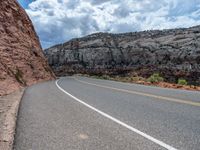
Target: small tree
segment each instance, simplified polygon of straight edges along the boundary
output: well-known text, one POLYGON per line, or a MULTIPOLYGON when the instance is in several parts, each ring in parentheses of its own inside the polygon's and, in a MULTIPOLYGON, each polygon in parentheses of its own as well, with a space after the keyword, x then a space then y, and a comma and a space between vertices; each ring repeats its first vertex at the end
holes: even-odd
POLYGON ((186 80, 184 79, 178 79, 178 84, 181 85, 187 85, 188 84, 186 80))
POLYGON ((150 76, 147 80, 148 81, 152 83, 156 83, 164 81, 163 77, 160 76, 159 73, 154 73, 154 74, 150 76))

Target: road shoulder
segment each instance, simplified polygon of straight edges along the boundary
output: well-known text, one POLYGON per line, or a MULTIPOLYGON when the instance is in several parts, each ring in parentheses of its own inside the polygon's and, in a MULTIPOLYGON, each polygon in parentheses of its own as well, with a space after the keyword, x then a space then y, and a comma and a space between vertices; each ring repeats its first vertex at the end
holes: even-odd
POLYGON ((24 92, 24 88, 5 96, 1 96, 0 99, 0 149, 5 150, 11 150, 13 146, 14 137, 17 117, 19 106, 21 100, 24 92))

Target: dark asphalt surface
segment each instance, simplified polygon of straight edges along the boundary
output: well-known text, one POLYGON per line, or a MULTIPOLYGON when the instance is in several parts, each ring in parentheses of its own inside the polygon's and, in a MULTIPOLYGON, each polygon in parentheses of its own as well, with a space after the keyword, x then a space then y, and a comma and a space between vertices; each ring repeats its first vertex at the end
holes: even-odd
MULTIPOLYGON (((21 103, 17 124, 14 147, 15 150, 136 150, 155 150, 164 149, 163 147, 140 135, 135 133, 105 117, 91 109, 76 101, 63 92, 56 86, 55 81, 37 84, 28 88, 25 93, 21 103)), ((129 84, 105 80, 101 80, 82 77, 76 77, 76 79, 71 77, 61 78, 58 82, 59 86, 69 93, 90 105, 115 118, 175 148, 185 150, 200 150, 200 106, 190 105, 190 102, 200 103, 200 92, 196 92, 181 90, 167 89, 133 84, 129 84), (102 87, 103 86, 126 90, 179 99, 188 103, 175 102, 157 98, 120 91, 102 87)))

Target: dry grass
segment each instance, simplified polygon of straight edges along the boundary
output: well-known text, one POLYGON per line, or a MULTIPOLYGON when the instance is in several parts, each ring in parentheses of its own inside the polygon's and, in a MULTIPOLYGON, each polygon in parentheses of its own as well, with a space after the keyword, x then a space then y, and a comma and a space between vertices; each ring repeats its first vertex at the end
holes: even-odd
POLYGON ((106 75, 98 76, 94 75, 92 76, 85 74, 80 74, 78 75, 90 77, 98 79, 111 80, 123 82, 132 83, 147 85, 153 86, 157 86, 167 88, 182 89, 189 90, 200 91, 200 87, 199 86, 189 85, 184 85, 173 83, 164 82, 164 77, 163 79, 160 75, 154 74, 148 78, 145 78, 135 75, 136 74, 132 75, 123 77, 121 76, 110 76, 106 75), (150 80, 151 79, 153 80, 150 80))

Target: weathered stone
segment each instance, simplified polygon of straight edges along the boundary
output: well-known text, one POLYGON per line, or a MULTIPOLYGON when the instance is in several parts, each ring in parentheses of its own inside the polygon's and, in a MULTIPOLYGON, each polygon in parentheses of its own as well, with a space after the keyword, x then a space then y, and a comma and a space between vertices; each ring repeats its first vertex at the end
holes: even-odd
POLYGON ((21 87, 26 85, 30 85, 39 81, 47 80, 55 78, 46 61, 41 48, 38 37, 35 32, 31 21, 23 9, 16 0, 1 0, 0 3, 0 96, 6 94, 16 90, 21 87))
POLYGON ((69 73, 73 73, 114 74, 121 75, 134 71, 140 75, 146 77, 150 76, 153 72, 159 72, 169 81, 174 82, 181 77, 186 79, 193 84, 200 84, 200 26, 184 29, 157 30, 119 34, 97 33, 81 38, 73 39, 66 43, 57 45, 45 50, 45 54, 50 65, 56 73, 58 75, 65 75, 69 73))

